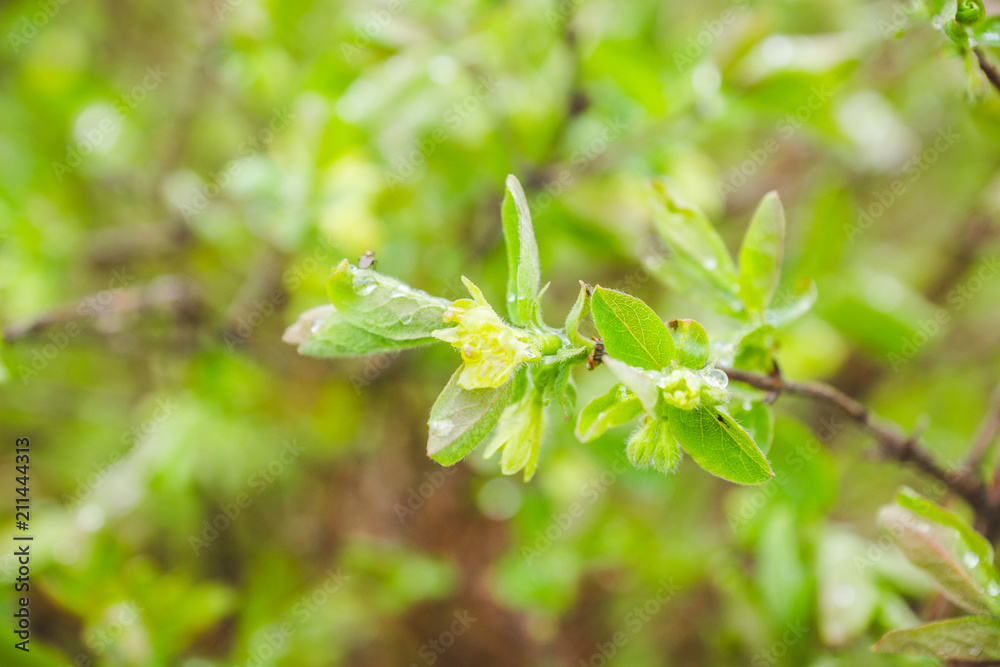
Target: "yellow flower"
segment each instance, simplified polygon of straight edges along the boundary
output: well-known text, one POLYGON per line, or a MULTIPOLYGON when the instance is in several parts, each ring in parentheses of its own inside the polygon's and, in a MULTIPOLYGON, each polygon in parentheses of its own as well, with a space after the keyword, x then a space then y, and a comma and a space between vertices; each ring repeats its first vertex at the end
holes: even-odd
POLYGON ((452 345, 460 351, 464 365, 458 384, 466 390, 500 387, 509 379, 516 368, 523 363, 540 359, 541 355, 534 341, 535 337, 508 326, 495 312, 486 300, 479 288, 463 276, 462 280, 474 299, 461 299, 454 302, 446 309, 443 318, 446 323, 455 322, 457 326, 434 331, 433 336, 452 345))

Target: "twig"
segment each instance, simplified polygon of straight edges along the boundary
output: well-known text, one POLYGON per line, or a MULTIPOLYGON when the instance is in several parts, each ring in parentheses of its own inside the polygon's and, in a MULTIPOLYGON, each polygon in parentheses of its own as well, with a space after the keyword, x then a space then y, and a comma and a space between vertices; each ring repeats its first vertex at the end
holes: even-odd
POLYGON ((989 62, 981 48, 977 46, 973 49, 981 69, 994 88, 1000 93, 1000 73, 991 62, 989 62))
POLYGON ((196 310, 203 301, 194 284, 182 277, 165 275, 145 285, 104 291, 53 309, 26 321, 3 326, 3 340, 9 344, 42 333, 52 327, 77 322, 95 321, 98 325, 109 317, 121 316, 128 313, 171 306, 186 310, 196 310))
POLYGON ((927 474, 945 483, 949 489, 966 500, 977 513, 987 520, 988 525, 994 526, 997 506, 993 501, 985 485, 971 472, 963 469, 954 471, 947 470, 938 464, 917 436, 906 436, 896 426, 885 423, 865 406, 832 386, 817 382, 792 382, 776 376, 767 376, 729 368, 720 368, 733 380, 764 390, 803 396, 837 407, 876 438, 884 452, 899 461, 911 463, 927 474))
POLYGON ((1000 430, 1000 385, 998 385, 991 396, 986 416, 980 426, 966 462, 966 467, 973 472, 982 462, 991 444, 1000 430))

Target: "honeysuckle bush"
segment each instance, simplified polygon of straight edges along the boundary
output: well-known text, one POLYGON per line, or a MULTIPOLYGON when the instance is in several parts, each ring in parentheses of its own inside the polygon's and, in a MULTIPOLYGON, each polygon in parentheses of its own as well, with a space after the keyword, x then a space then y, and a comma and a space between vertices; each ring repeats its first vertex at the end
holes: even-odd
POLYGON ((751 222, 741 249, 739 271, 718 235, 702 214, 676 196, 664 182, 650 183, 650 195, 658 211, 660 231, 672 254, 677 273, 664 276, 706 295, 722 312, 745 325, 740 337, 711 344, 704 326, 688 318, 665 321, 640 299, 616 290, 581 282, 578 298, 559 329, 548 325, 543 318, 541 272, 530 210, 518 179, 509 175, 501 214, 508 261, 506 321, 471 280, 461 278, 471 297, 450 302, 404 284, 375 270, 341 261, 325 285, 332 305, 309 311, 285 335, 305 355, 335 357, 388 352, 441 340, 453 346, 462 362, 429 411, 427 453, 444 466, 458 462, 484 441, 487 458, 500 452, 500 469, 506 476, 522 471, 525 481, 535 475, 554 403, 565 419, 574 421, 579 439, 589 442, 610 428, 634 421, 638 424, 623 448, 633 466, 669 473, 676 469, 684 451, 705 471, 737 484, 762 484, 774 476, 766 457, 773 418, 766 403, 749 394, 733 406, 726 374, 715 365, 736 362, 751 368, 773 368, 774 328, 806 310, 813 296, 807 289, 788 310, 771 309, 780 270, 784 231, 784 214, 776 193, 765 196, 751 222), (606 365, 617 383, 577 411, 574 367, 606 365), (591 325, 597 336, 584 333, 591 325))
MULTIPOLYGON (((441 342, 452 345, 461 362, 431 408, 427 426, 427 454, 440 465, 454 465, 483 443, 487 459, 500 452, 500 470, 505 476, 521 472, 526 482, 536 474, 552 412, 575 424, 575 436, 588 443, 614 427, 632 423, 634 428, 621 446, 631 465, 665 474, 676 473, 685 453, 703 470, 738 485, 762 485, 775 477, 767 457, 775 425, 769 395, 731 386, 724 367, 768 374, 780 373, 776 353, 780 329, 808 311, 817 297, 814 282, 801 278, 779 291, 786 220, 776 192, 764 195, 750 221, 735 261, 709 220, 662 179, 648 182, 649 204, 670 259, 661 265, 659 275, 666 285, 708 305, 729 323, 712 341, 702 324, 690 319, 664 319, 638 297, 580 280, 579 295, 558 329, 546 323, 541 302, 545 292, 530 211, 518 178, 508 177, 501 215, 508 265, 504 319, 478 286, 462 275, 469 297, 448 302, 376 271, 370 259, 361 266, 342 259, 325 285, 331 304, 307 310, 284 336, 306 356, 346 357, 389 352, 441 342), (578 409, 573 369, 593 369, 605 365, 614 384, 578 409)), ((961 517, 906 489, 880 515, 880 524, 902 553, 933 582, 950 601, 975 615, 889 631, 873 650, 970 661, 1000 660, 1000 582, 989 543, 961 517)), ((877 612, 899 619, 902 600, 891 593, 875 594, 877 584, 868 576, 857 538, 833 532, 822 543, 830 558, 826 570, 844 573, 841 561, 851 559, 856 571, 832 588, 832 606, 841 606, 845 589, 859 610, 843 622, 833 613, 822 629, 829 643, 841 643, 864 628, 877 612)), ((900 624, 913 625, 905 613, 900 624)))

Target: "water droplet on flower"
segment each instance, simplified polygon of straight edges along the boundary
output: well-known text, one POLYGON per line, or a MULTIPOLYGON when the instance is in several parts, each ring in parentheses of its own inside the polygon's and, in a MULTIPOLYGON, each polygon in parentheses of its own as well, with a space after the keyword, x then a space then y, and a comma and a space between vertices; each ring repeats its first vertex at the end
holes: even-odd
POLYGON ((372 293, 377 287, 375 281, 369 280, 354 280, 353 286, 355 293, 360 296, 366 296, 372 293))
POLYGON ((975 568, 980 562, 979 556, 974 553, 970 551, 965 553, 962 558, 962 560, 966 567, 971 568, 975 568))
POLYGON ((430 436, 435 437, 445 437, 453 430, 454 426, 453 422, 448 419, 439 419, 437 420, 432 420, 428 422, 429 432, 430 436))

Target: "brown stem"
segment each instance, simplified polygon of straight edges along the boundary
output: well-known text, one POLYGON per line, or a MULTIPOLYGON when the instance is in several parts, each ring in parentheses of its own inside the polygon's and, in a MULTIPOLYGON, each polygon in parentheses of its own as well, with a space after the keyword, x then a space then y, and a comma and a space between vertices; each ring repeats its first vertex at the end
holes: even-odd
POLYGON ((977 435, 966 462, 966 466, 970 471, 974 471, 981 464, 987 453, 991 444, 995 439, 1000 429, 1000 385, 998 385, 991 396, 986 416, 977 431, 977 435))
POLYGON ((860 425, 878 441, 883 452, 901 462, 911 463, 922 471, 946 484, 951 491, 965 499, 976 512, 985 519, 991 528, 995 525, 997 504, 993 502, 984 484, 971 472, 965 469, 947 470, 937 463, 917 436, 907 436, 896 426, 883 421, 865 406, 832 386, 818 382, 792 382, 777 376, 767 376, 729 368, 721 368, 731 380, 739 382, 767 391, 800 395, 838 408, 860 425))
POLYGON ((1000 73, 992 63, 988 60, 980 47, 975 47, 973 50, 978 61, 979 66, 987 78, 995 89, 1000 93, 1000 73))

